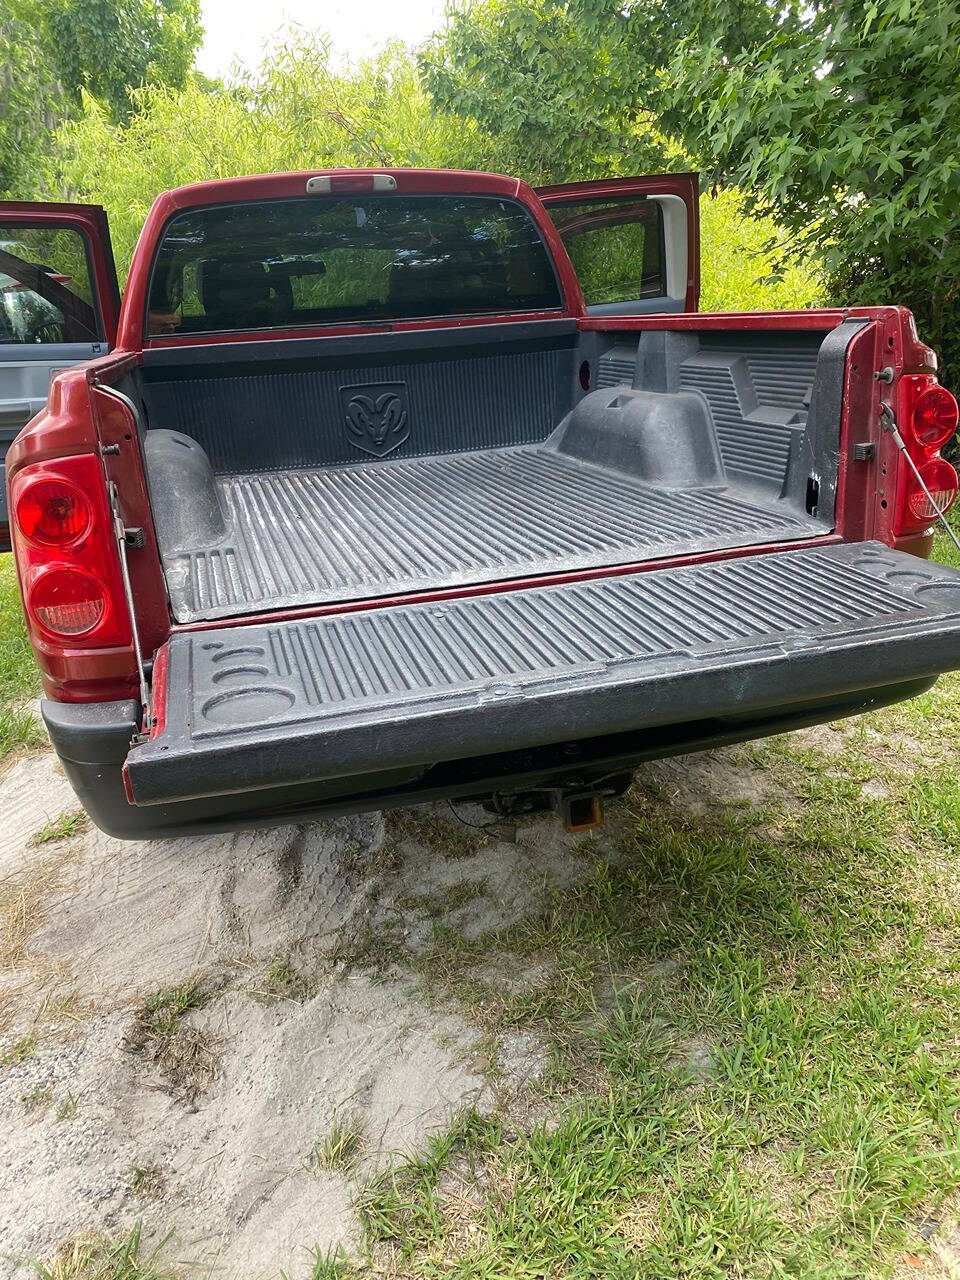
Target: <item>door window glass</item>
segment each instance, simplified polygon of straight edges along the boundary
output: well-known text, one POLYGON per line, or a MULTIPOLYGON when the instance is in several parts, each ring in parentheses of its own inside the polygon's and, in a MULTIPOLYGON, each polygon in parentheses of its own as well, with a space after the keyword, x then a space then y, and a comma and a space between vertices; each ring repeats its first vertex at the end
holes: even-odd
POLYGON ((555 203, 546 203, 547 211, 563 240, 581 285, 587 305, 635 301, 643 298, 664 296, 666 292, 662 216, 661 206, 655 201, 630 196, 617 199, 555 203))
POLYGON ((97 342, 100 338, 85 240, 81 233, 71 228, 27 226, 0 223, 0 342, 30 345, 97 342))

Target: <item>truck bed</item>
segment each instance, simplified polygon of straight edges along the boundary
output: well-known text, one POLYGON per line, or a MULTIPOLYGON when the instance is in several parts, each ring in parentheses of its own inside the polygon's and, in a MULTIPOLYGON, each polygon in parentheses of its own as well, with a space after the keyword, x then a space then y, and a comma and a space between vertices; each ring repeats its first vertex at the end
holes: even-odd
POLYGON ((294 359, 277 343, 258 353, 259 367, 251 373, 248 352, 154 356, 143 372, 144 459, 172 614, 183 623, 581 570, 711 551, 790 542, 831 531, 844 355, 854 324, 828 334, 675 334, 650 330, 629 342, 606 340, 593 354, 596 387, 585 395, 577 384, 579 338, 566 332, 516 339, 507 332, 471 347, 462 333, 419 335, 414 349, 404 334, 380 336, 362 365, 346 366, 343 353, 313 343, 294 359), (357 395, 371 403, 381 394, 403 400, 407 433, 397 445, 355 441, 345 427, 344 399, 357 395), (403 338, 403 357, 388 365, 376 346, 403 338))
POLYGON ((542 447, 521 447, 380 463, 217 478, 218 497, 227 518, 227 535, 218 543, 165 554, 164 563, 174 616, 181 622, 228 617, 255 611, 385 595, 637 561, 641 559, 794 539, 823 530, 817 521, 766 495, 735 484, 672 490, 542 447))

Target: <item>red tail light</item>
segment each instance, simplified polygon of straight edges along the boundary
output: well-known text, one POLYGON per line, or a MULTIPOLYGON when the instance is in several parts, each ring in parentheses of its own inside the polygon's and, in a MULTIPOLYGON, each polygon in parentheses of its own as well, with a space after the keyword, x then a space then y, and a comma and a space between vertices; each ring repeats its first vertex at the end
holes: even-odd
POLYGON ((11 483, 12 533, 27 622, 36 642, 48 650, 68 645, 97 648, 129 644, 131 636, 116 541, 106 495, 105 480, 99 459, 91 452, 30 464, 14 474, 11 483))
POLYGON ((92 515, 89 503, 83 493, 67 480, 58 477, 34 482, 23 489, 17 503, 16 512, 17 523, 24 536, 33 543, 45 546, 62 546, 80 539, 89 527, 92 515))
POLYGON ((920 472, 923 482, 929 492, 930 498, 915 476, 911 475, 912 482, 908 490, 907 505, 914 519, 921 522, 929 523, 937 518, 937 509, 944 513, 953 506, 958 494, 958 478, 957 473, 950 463, 941 458, 937 458, 921 467, 920 472))
POLYGON ((905 374, 898 381, 897 419, 906 446, 923 479, 922 486, 907 460, 901 454, 897 476, 897 497, 894 530, 895 535, 912 535, 923 531, 938 519, 936 508, 947 511, 956 501, 958 490, 958 476, 952 465, 940 457, 939 451, 955 433, 958 423, 958 405, 952 394, 940 385, 933 374, 905 374), (929 490, 933 503, 924 491, 923 484, 929 490))
POLYGON ((52 568, 39 576, 29 592, 28 608, 45 629, 54 635, 77 636, 91 631, 102 619, 106 606, 105 590, 102 584, 85 572, 67 568, 52 568))
POLYGON ((959 413, 957 401, 947 389, 939 385, 932 385, 923 390, 915 401, 911 426, 913 437, 927 450, 939 450, 949 441, 957 430, 959 413))

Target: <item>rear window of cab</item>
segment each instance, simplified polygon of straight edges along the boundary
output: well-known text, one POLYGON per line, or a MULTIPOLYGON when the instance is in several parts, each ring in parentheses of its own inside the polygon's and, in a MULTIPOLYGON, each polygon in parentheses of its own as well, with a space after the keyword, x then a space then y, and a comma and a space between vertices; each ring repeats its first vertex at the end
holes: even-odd
POLYGON ((195 208, 174 216, 165 227, 154 261, 145 330, 149 339, 180 334, 229 332, 343 323, 562 309, 563 301, 551 257, 529 212, 518 202, 497 197, 449 196, 350 195, 277 200, 195 208))

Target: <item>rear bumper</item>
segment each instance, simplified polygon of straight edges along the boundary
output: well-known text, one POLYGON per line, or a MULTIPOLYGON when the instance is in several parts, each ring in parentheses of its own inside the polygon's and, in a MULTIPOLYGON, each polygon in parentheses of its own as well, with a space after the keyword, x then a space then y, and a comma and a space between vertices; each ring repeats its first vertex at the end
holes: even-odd
POLYGON ((370 773, 323 783, 312 782, 140 807, 127 801, 122 768, 138 725, 138 705, 133 701, 92 704, 41 703, 48 733, 81 804, 99 828, 116 838, 139 839, 184 836, 301 822, 359 812, 447 799, 475 800, 543 789, 603 788, 604 780, 631 772, 647 761, 709 749, 780 733, 871 710, 918 695, 931 687, 934 676, 877 688, 848 697, 784 707, 772 714, 708 719, 658 728, 562 742, 530 750, 509 751, 400 771, 370 773))

